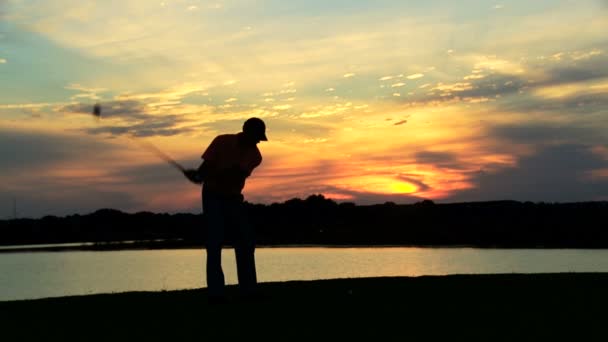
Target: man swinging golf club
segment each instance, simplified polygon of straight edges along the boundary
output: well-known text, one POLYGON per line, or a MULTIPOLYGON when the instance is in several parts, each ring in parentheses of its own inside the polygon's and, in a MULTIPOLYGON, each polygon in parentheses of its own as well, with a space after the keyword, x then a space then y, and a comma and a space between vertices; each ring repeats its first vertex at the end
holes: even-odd
POLYGON ((251 118, 245 121, 241 133, 219 135, 211 143, 202 156, 203 161, 198 169, 185 170, 184 175, 191 181, 198 184, 202 184, 202 199, 203 211, 207 226, 207 236, 206 245, 207 259, 206 270, 209 299, 211 303, 223 302, 225 298, 225 281, 221 263, 221 254, 223 242, 226 234, 231 232, 235 237, 235 249, 239 287, 242 295, 246 297, 256 296, 257 280, 254 254, 255 250, 254 231, 249 223, 243 200, 242 190, 245 184, 245 180, 262 161, 262 157, 257 145, 260 141, 267 141, 264 122, 258 118, 251 118))

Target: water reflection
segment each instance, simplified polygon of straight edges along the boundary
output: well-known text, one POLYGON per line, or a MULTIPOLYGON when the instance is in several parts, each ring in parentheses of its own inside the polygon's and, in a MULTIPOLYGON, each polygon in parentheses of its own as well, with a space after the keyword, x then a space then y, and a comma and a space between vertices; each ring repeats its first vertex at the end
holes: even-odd
MULTIPOLYGON (((520 249, 516 250, 459 248, 259 248, 257 252, 258 277, 261 282, 357 277, 500 273, 591 272, 608 272, 608 250, 574 250, 520 249)), ((204 276, 205 253, 201 250, 139 250, 132 251, 92 252, 12 253, 0 255, 0 300, 5 300, 99 293, 134 291, 152 291, 206 287, 204 276)), ((237 282, 234 254, 232 250, 224 250, 223 263, 227 284, 233 284, 237 282)))

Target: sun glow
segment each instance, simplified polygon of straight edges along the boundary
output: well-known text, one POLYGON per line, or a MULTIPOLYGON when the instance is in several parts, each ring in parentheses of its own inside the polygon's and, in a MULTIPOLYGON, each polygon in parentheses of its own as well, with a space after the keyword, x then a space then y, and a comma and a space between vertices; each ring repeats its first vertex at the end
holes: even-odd
POLYGON ((345 190, 381 194, 412 194, 418 191, 418 187, 415 185, 399 179, 396 177, 386 176, 368 175, 370 176, 351 177, 338 179, 332 185, 345 190))
POLYGON ((410 183, 402 182, 403 181, 399 181, 389 184, 389 187, 391 191, 391 193, 402 194, 408 194, 416 192, 419 188, 410 183))

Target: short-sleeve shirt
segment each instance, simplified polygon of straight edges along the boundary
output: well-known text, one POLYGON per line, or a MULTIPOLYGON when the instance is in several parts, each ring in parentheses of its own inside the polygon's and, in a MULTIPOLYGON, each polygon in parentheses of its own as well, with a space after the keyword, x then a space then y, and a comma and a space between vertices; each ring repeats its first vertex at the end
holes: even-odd
POLYGON ((205 190, 224 195, 239 195, 244 187, 246 181, 242 176, 243 172, 247 177, 262 161, 262 157, 260 152, 256 145, 244 145, 240 136, 242 133, 237 134, 227 134, 217 136, 202 155, 204 161, 214 165, 214 170, 207 177, 204 184, 205 190))

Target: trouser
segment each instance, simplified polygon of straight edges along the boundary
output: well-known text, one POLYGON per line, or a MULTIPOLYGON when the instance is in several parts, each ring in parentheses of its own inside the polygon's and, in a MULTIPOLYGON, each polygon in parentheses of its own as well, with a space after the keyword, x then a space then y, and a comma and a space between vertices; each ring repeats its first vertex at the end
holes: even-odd
POLYGON ((254 230, 249 222, 246 208, 241 198, 229 198, 203 191, 203 212, 207 227, 206 250, 207 255, 206 272, 209 295, 214 296, 224 296, 225 281, 221 263, 222 247, 227 234, 233 237, 237 268, 238 280, 240 291, 246 295, 256 292, 257 282, 255 259, 255 243, 254 230))

